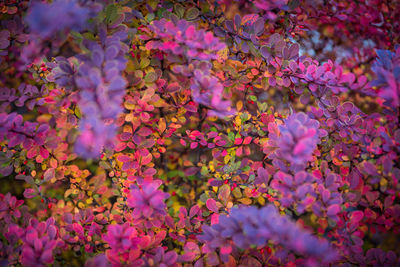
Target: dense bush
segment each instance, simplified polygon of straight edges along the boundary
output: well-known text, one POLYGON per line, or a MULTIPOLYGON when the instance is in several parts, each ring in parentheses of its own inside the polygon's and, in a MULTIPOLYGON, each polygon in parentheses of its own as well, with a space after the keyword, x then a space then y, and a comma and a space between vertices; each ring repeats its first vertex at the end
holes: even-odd
POLYGON ((1 266, 202 266, 400 266, 400 127, 400 45, 400 2, 379 0, 348 1, 344 0, 256 0, 252 1, 204 0, 193 1, 153 0, 146 1, 76 0, 26 1, 7 0, 1 2, 0 61, 0 258, 1 266))

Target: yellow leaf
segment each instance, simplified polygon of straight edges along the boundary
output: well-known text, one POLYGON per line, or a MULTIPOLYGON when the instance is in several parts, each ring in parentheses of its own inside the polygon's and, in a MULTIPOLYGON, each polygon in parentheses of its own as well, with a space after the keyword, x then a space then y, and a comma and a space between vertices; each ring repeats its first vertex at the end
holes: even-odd
POLYGON ((315 223, 317 220, 318 219, 315 214, 311 214, 310 218, 311 220, 311 222, 315 223))
POLYGON ((383 187, 387 187, 388 182, 385 178, 381 178, 380 182, 380 186, 383 187))
POLYGON ((157 101, 152 103, 153 106, 156 107, 165 107, 169 105, 165 102, 165 100, 161 98, 160 97, 157 101))
POLYGON ((134 63, 133 65, 133 61, 128 61, 127 64, 126 71, 129 72, 134 72, 135 70, 136 69, 134 63))
POLYGON ((166 123, 164 118, 160 118, 158 124, 158 129, 160 134, 164 132, 166 128, 166 123))
POLYGON ((209 167, 210 171, 213 172, 215 171, 214 165, 210 164, 209 167))
POLYGON ((242 194, 240 188, 236 187, 232 192, 232 194, 233 194, 235 198, 241 198, 242 196, 242 194))
POLYGON ((235 122, 236 126, 240 126, 242 121, 241 120, 239 116, 236 116, 235 118, 235 122))
POLYGON ((132 101, 128 100, 124 102, 124 107, 128 110, 134 110, 136 105, 132 102, 132 101))
POLYGON ((231 157, 229 156, 231 155, 226 155, 224 158, 224 162, 226 165, 229 161, 231 157))
POLYGON ((166 139, 165 141, 165 145, 167 145, 167 146, 172 144, 172 140, 170 139, 166 139))
POLYGON ((332 162, 337 166, 341 166, 342 165, 342 161, 338 160, 340 159, 334 158, 332 162))
MULTIPOLYGON (((67 189, 64 194, 64 198, 66 198, 72 193, 72 189, 67 189)), ((65 206, 63 205, 59 208, 63 208, 65 206)))
POLYGON ((265 200, 261 195, 260 198, 259 196, 257 200, 260 205, 264 206, 265 204, 265 200))
POLYGON ((221 61, 229 59, 228 58, 229 49, 227 46, 226 48, 218 51, 217 54, 218 56, 218 60, 222 60, 221 61))
POLYGON ((180 116, 179 118, 178 116, 178 121, 182 123, 183 124, 185 124, 187 120, 186 119, 184 116, 180 116))
POLYGON ((242 101, 238 101, 236 104, 236 108, 239 112, 243 107, 243 102, 242 101))
POLYGON ((57 168, 58 163, 56 159, 55 158, 51 158, 50 161, 50 166, 53 168, 57 168))
POLYGON ((128 122, 133 121, 134 117, 132 113, 130 113, 125 116, 125 121, 128 122))
POLYGON ((246 205, 250 205, 252 202, 252 200, 248 198, 241 198, 243 199, 239 199, 239 203, 240 202, 246 205))
POLYGON ((124 125, 123 128, 122 132, 127 132, 132 133, 132 127, 129 125, 124 125))

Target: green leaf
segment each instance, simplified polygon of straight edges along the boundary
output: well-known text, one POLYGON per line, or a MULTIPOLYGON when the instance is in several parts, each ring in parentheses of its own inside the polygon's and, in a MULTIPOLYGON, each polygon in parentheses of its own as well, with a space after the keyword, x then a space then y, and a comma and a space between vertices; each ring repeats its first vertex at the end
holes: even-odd
POLYGON ((149 72, 149 74, 148 72, 144 78, 145 82, 148 83, 152 83, 156 81, 157 80, 157 76, 155 72, 149 72))
POLYGON ((110 24, 115 21, 118 17, 118 12, 117 7, 113 4, 109 4, 105 9, 105 15, 106 23, 110 24))
POLYGON ((166 10, 165 8, 160 8, 156 10, 156 15, 159 19, 160 18, 164 17, 163 14, 166 10))
POLYGON ((75 114, 77 118, 81 119, 82 116, 81 115, 80 109, 77 107, 75 107, 74 111, 74 115, 75 114))
POLYGON ((293 10, 297 8, 300 4, 300 1, 298 0, 294 0, 290 1, 288 5, 289 9, 289 10, 293 10))
POLYGON ((247 165, 241 169, 244 171, 248 171, 252 168, 251 167, 247 165))
POLYGON ((200 195, 200 201, 202 201, 203 203, 207 203, 206 202, 208 199, 209 198, 206 193, 204 193, 200 195))
POLYGON ((208 176, 209 172, 207 167, 206 166, 202 166, 201 171, 201 175, 206 176, 208 176))
POLYGON ((232 141, 234 141, 235 137, 234 133, 233 132, 229 132, 228 134, 228 138, 232 141))
POLYGON ((246 113, 242 113, 240 116, 240 118, 242 121, 243 122, 247 121, 248 119, 247 114, 246 113))
POLYGON ((255 179, 255 175, 253 174, 249 176, 248 182, 250 183, 254 181, 255 179))
POLYGON ((183 18, 185 11, 184 5, 183 7, 182 5, 178 3, 179 4, 175 4, 174 9, 175 14, 180 18, 183 18))
POLYGON ((171 12, 167 10, 164 10, 162 13, 161 17, 164 18, 168 19, 170 16, 171 12))
MULTIPOLYGON (((84 38, 87 39, 92 40, 96 40, 96 38, 92 32, 87 32, 83 34, 84 38)), ((85 46, 86 51, 90 51, 86 48, 85 46)))
POLYGON ((82 40, 83 38, 82 34, 78 32, 74 31, 71 31, 70 34, 74 39, 82 40))
POLYGON ((104 161, 100 161, 99 163, 100 167, 101 167, 106 170, 110 170, 111 169, 108 163, 104 161))
POLYGON ((200 3, 200 7, 201 9, 203 14, 208 12, 210 11, 210 7, 208 3, 206 2, 202 2, 200 3))
POLYGON ((159 0, 151 0, 147 2, 148 4, 153 10, 156 9, 159 2, 159 0))
POLYGON ((267 109, 267 103, 263 102, 265 103, 258 103, 259 111, 260 109, 261 113, 265 112, 267 109))
POLYGON ((179 176, 179 171, 177 170, 173 170, 171 171, 170 171, 167 173, 167 177, 170 178, 179 176))
POLYGON ((202 214, 203 217, 206 217, 210 215, 210 212, 208 211, 204 211, 202 214))
POLYGON ((150 13, 146 15, 145 18, 146 21, 149 22, 153 21, 155 17, 154 13, 150 13))
POLYGON ((256 57, 260 57, 261 55, 257 48, 253 45, 255 44, 249 42, 249 49, 252 54, 256 57))
POLYGON ((257 101, 257 97, 255 95, 251 95, 249 96, 250 100, 255 101, 257 101))
POLYGON ((148 58, 143 58, 140 62, 139 67, 142 69, 146 68, 148 65, 149 67, 150 61, 148 58))
POLYGON ((192 20, 196 19, 199 15, 199 10, 197 8, 193 7, 191 8, 189 8, 186 12, 185 18, 188 20, 192 20))

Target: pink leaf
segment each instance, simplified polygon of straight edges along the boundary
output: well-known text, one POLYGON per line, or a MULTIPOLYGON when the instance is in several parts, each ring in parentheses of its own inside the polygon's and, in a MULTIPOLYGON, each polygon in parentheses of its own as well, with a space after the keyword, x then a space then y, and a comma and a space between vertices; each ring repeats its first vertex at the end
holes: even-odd
POLYGON ((170 84, 169 84, 166 89, 169 92, 175 92, 181 90, 181 85, 180 87, 179 83, 175 82, 170 84))
POLYGON ((44 174, 44 181, 48 181, 55 177, 55 169, 53 168, 51 168, 47 170, 46 171, 44 174))
POLYGON ((220 248, 221 255, 222 254, 230 254, 232 251, 232 247, 229 245, 227 245, 220 248))
POLYGON ((197 205, 193 206, 190 210, 189 215, 189 217, 192 217, 196 215, 200 210, 199 206, 197 205))
POLYGON ((120 155, 117 157, 118 161, 123 162, 123 163, 128 162, 132 160, 129 156, 124 155, 120 155))
POLYGON ((362 211, 357 210, 357 211, 352 212, 350 216, 350 220, 352 224, 353 224, 357 223, 363 219, 364 215, 362 211))
POLYGON ((193 142, 190 144, 190 148, 193 149, 195 149, 198 145, 198 143, 197 142, 193 142))
POLYGON ((186 146, 186 141, 184 139, 180 139, 180 141, 181 145, 186 146))
POLYGON ((216 213, 220 212, 219 211, 218 206, 217 208, 216 201, 214 199, 210 198, 206 201, 206 205, 208 209, 216 213))
POLYGON ((327 215, 330 216, 335 215, 341 211, 341 207, 337 204, 332 204, 334 205, 329 206, 327 210, 327 215))
POLYGON ((215 213, 211 215, 211 225, 218 224, 219 222, 219 214, 215 213))
POLYGON ((142 127, 138 132, 139 135, 142 136, 147 136, 151 134, 152 134, 152 132, 150 128, 146 127, 142 127))
POLYGON ((24 194, 23 192, 24 197, 30 199, 28 198, 32 198, 36 196, 37 194, 37 193, 34 189, 30 188, 26 188, 28 189, 25 189, 24 194))

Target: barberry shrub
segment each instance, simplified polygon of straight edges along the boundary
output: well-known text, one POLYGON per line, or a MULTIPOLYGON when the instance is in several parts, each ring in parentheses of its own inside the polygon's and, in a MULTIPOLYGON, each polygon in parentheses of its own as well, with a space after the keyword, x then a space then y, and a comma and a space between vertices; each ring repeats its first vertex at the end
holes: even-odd
POLYGON ((26 1, 6 0, 0 3, 0 224, 0 264, 4 266, 278 266, 400 266, 400 127, 400 2, 377 0, 360 1, 238 0, 200 0, 196 1, 156 0, 143 1, 81 0, 26 1))

